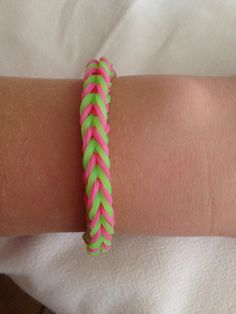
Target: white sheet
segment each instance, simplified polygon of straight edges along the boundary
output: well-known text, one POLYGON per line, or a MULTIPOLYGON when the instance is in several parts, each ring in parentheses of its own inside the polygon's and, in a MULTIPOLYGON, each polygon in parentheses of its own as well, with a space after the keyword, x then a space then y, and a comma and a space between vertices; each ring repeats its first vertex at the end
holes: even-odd
MULTIPOLYGON (((0 75, 63 78, 75 78, 82 77, 85 64, 89 59, 106 54, 114 65, 119 75, 158 73, 171 73, 197 75, 232 75, 236 73, 236 1, 232 0, 171 0, 140 1, 44 0, 0 0, 0 75)), ((236 238, 181 237, 114 236, 112 250, 109 254, 93 258, 87 255, 81 233, 60 233, 34 236, 0 238, 0 271, 7 274, 28 293, 59 314, 117 314, 124 313, 139 314, 171 314, 208 313, 231 314, 236 313, 236 238)))

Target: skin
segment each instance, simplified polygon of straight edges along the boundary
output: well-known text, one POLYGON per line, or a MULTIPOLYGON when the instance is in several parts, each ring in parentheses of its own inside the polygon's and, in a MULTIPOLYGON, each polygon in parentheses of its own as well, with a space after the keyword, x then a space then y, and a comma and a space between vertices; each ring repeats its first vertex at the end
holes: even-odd
MULTIPOLYGON (((113 204, 115 215, 115 233, 179 236, 236 236, 236 77, 200 77, 143 75, 118 77, 114 78, 111 93, 111 104, 109 116, 110 131, 109 140, 113 204)), ((51 232, 85 231, 85 209, 83 201, 84 190, 82 184, 81 148, 82 144, 79 121, 79 110, 82 87, 82 80, 16 78, 2 77, 0 83, 0 235, 21 235, 51 232)))

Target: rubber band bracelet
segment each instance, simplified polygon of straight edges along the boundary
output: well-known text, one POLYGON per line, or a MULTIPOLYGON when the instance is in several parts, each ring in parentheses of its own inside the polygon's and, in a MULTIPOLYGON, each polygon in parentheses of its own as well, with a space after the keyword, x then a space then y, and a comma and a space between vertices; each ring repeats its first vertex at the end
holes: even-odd
POLYGON ((86 245, 88 254, 91 255, 96 255, 110 251, 112 236, 114 233, 114 213, 112 205, 112 190, 110 180, 110 164, 108 142, 108 135, 110 127, 108 123, 108 116, 110 100, 110 89, 112 85, 111 80, 116 74, 107 58, 103 56, 99 60, 93 59, 87 63, 85 73, 83 79, 83 84, 80 108, 80 119, 82 142, 82 161, 83 171, 82 178, 85 188, 85 192, 84 199, 86 207, 86 231, 82 237, 86 245))

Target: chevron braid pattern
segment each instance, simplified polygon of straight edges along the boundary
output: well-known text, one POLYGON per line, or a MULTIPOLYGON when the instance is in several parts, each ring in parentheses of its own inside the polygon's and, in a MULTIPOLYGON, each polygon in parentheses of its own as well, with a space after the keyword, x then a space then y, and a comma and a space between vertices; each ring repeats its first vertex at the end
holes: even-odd
POLYGON ((86 69, 83 81, 83 88, 80 109, 80 117, 81 133, 83 142, 82 151, 83 156, 82 160, 83 164, 83 182, 85 186, 85 190, 86 220, 87 230, 82 237, 86 244, 88 255, 97 255, 100 253, 108 252, 111 247, 112 234, 114 234, 114 214, 112 204, 110 177, 110 165, 108 143, 108 134, 110 128, 107 121, 108 117, 110 98, 110 89, 112 85, 111 80, 116 74, 108 60, 104 56, 97 60, 92 60, 86 65, 86 69))

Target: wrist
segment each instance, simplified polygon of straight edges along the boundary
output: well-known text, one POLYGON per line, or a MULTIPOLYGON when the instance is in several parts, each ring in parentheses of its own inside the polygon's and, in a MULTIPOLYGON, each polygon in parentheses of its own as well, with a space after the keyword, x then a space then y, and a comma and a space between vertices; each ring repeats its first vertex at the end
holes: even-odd
POLYGON ((112 92, 112 103, 110 115, 111 130, 110 135, 111 170, 112 180, 114 207, 116 211, 116 231, 124 233, 137 233, 168 235, 217 235, 221 234, 230 235, 235 231, 236 215, 233 210, 235 206, 236 178, 234 174, 236 153, 233 139, 235 135, 235 107, 230 99, 235 92, 235 81, 230 81, 226 78, 206 78, 175 76, 130 76, 118 78, 114 81, 112 92), (225 89, 223 95, 220 87, 225 89))

